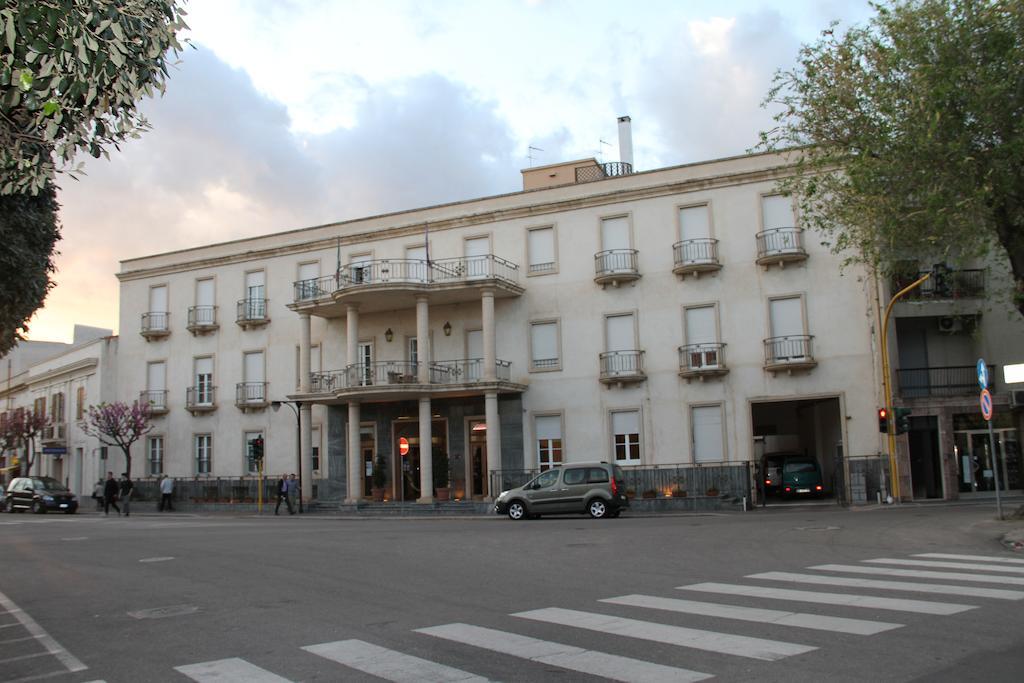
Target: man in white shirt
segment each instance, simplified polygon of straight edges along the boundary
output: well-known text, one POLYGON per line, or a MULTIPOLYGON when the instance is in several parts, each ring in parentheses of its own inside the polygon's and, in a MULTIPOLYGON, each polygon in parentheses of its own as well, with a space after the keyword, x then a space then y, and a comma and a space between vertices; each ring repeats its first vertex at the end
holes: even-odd
POLYGON ((174 511, 172 501, 174 480, 166 475, 162 475, 160 483, 160 488, 161 498, 159 506, 159 511, 164 511, 165 509, 169 511, 174 511))

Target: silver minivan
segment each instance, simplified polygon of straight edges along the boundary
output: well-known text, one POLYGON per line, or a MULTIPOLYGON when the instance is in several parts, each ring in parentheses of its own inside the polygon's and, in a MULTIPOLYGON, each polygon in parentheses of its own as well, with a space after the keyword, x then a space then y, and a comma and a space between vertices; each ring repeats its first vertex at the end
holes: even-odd
POLYGON ((592 518, 618 517, 622 509, 630 507, 625 491, 625 479, 623 470, 618 466, 603 462, 566 464, 543 472, 522 486, 502 492, 495 501, 494 510, 496 514, 507 514, 511 519, 516 520, 550 514, 589 514, 592 518))

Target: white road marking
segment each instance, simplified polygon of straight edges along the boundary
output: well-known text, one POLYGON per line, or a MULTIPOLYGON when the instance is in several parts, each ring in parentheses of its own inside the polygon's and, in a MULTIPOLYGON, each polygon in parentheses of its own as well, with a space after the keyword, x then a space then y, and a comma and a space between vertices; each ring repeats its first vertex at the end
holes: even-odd
POLYGON ((771 661, 816 650, 813 646, 742 636, 642 621, 560 608, 546 608, 513 614, 512 616, 596 631, 600 632, 738 656, 771 661))
POLYGON ((972 605, 869 596, 853 594, 831 593, 708 582, 677 587, 677 589, 729 595, 733 595, 843 606, 937 615, 950 615, 978 608, 972 605))
POLYGON ((843 577, 824 576, 785 572, 767 572, 745 576, 745 578, 828 585, 888 590, 894 590, 968 596, 1010 600, 1024 600, 1024 592, 1020 591, 940 584, 928 584, 843 577))
POLYGON ((88 537, 84 536, 79 536, 75 537, 67 537, 60 539, 63 541, 81 541, 88 540, 88 537))
POLYGON ((764 623, 857 635, 872 635, 902 627, 903 624, 880 622, 758 608, 745 607, 633 594, 619 597, 599 600, 608 603, 647 608, 760 623, 764 623))
POLYGON ((971 560, 987 562, 1017 564, 1024 564, 1024 559, 1020 559, 994 556, 971 555, 967 555, 940 553, 925 553, 921 554, 915 554, 914 557, 961 560, 971 560))
POLYGON ((460 623, 454 623, 440 626, 418 629, 417 632, 525 659, 614 680, 639 683, 676 682, 691 682, 705 680, 713 676, 708 674, 590 650, 507 632, 460 623))
POLYGON ((205 683, 292 683, 288 680, 239 658, 224 659, 174 667, 179 672, 197 682, 205 683))
POLYGON ((0 605, 17 619, 31 635, 35 636, 46 650, 50 654, 59 660, 69 672, 75 672, 85 670, 87 666, 67 651, 27 614, 0 591, 0 605))
POLYGON ((886 564, 932 568, 963 569, 979 571, 998 572, 1020 574, 1024 574, 1024 567, 1011 567, 980 564, 976 563, 926 560, 918 560, 887 558, 877 558, 862 561, 866 563, 879 564, 886 564))
POLYGON ((933 571, 876 567, 868 567, 857 565, 826 564, 807 567, 809 569, 838 572, 914 578, 935 579, 1015 585, 1024 585, 1024 577, 1017 577, 981 575, 966 573, 933 571))
POLYGON ((169 556, 160 556, 158 557, 143 558, 138 561, 141 563, 152 563, 170 561, 176 558, 169 556))
POLYGON ((422 681, 429 681, 438 683, 461 682, 487 683, 487 679, 471 673, 355 639, 302 647, 306 651, 342 664, 351 668, 397 683, 418 683, 422 681))

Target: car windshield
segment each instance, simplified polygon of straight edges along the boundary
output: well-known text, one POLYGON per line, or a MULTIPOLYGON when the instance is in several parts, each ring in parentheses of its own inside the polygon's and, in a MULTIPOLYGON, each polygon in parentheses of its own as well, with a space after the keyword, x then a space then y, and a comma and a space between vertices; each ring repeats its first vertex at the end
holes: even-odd
POLYGON ((32 479, 32 487, 37 490, 60 491, 67 491, 66 487, 57 480, 50 477, 41 477, 32 479))
POLYGON ((784 472, 792 474, 795 473, 805 473, 818 471, 816 465, 813 461, 787 461, 784 466, 784 472))

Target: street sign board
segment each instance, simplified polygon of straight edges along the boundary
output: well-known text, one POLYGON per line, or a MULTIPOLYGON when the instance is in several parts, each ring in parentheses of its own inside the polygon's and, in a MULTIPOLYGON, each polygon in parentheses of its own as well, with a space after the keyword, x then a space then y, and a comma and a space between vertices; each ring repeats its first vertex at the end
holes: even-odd
POLYGON ((980 405, 983 418, 987 421, 991 421, 993 414, 992 394, 986 389, 982 389, 980 396, 980 405))
POLYGON ((399 447, 400 455, 404 457, 409 453, 410 446, 408 440, 404 437, 399 438, 399 447))
POLYGON ((45 446, 41 449, 43 453, 49 455, 65 455, 67 452, 67 448, 62 446, 45 446))
POLYGON ((987 389, 989 385, 988 382, 989 382, 987 366, 983 358, 977 361, 977 373, 979 388, 983 390, 987 389))

